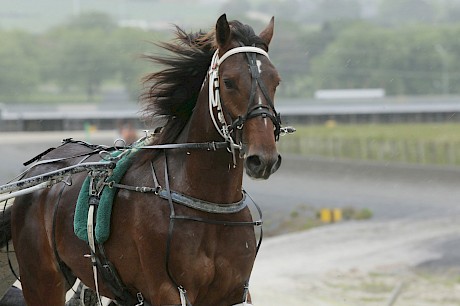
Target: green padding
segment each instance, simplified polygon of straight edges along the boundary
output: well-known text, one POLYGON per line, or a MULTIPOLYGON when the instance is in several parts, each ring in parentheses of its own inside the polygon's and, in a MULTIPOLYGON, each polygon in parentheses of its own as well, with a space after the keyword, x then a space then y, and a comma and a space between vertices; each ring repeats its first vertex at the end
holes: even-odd
MULTIPOLYGON (((109 238, 112 207, 113 201, 118 189, 105 187, 102 193, 97 211, 96 219, 95 238, 98 243, 104 243, 109 238)), ((89 187, 90 179, 88 176, 84 182, 80 191, 75 211, 74 222, 74 231, 77 236, 84 241, 88 241, 87 224, 89 205, 89 187)), ((133 159, 132 157, 137 150, 132 150, 120 159, 117 163, 112 175, 107 179, 107 183, 113 181, 119 183, 129 167, 131 166, 133 159)), ((122 152, 118 151, 112 154, 112 156, 117 156, 122 152)))
POLYGON ((74 221, 74 232, 76 236, 85 241, 88 241, 87 230, 86 226, 87 222, 87 218, 89 207, 89 183, 90 181, 88 176, 84 182, 80 191, 77 202, 75 210, 74 221))

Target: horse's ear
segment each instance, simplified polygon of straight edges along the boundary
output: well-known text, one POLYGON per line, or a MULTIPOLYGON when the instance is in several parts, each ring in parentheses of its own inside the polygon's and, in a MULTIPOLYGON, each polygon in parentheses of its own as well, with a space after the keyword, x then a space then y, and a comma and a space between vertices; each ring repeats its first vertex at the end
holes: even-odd
POLYGON ((274 30, 274 17, 272 17, 267 27, 260 33, 259 37, 265 42, 267 46, 269 45, 273 36, 274 30))
POLYGON ((224 47, 230 39, 230 27, 227 20, 226 15, 227 14, 222 14, 217 21, 216 26, 216 39, 219 46, 220 47, 224 47))

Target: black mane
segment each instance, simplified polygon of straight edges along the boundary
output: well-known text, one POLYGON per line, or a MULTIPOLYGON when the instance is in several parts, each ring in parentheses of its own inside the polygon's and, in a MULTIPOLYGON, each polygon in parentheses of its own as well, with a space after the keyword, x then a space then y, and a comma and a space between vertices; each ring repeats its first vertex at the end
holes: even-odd
MULTIPOLYGON (((160 118, 166 117, 168 121, 157 142, 162 143, 172 142, 176 138, 187 122, 193 111, 203 82, 206 76, 213 54, 217 48, 214 30, 208 33, 200 32, 187 34, 184 30, 176 26, 176 39, 170 43, 162 43, 158 46, 169 52, 169 56, 155 55, 146 56, 147 59, 164 67, 164 69, 144 76, 144 92, 141 96, 142 109, 144 121, 150 125, 160 118)), ((245 45, 253 45, 268 51, 268 47, 254 32, 252 28, 237 21, 229 22, 232 33, 233 39, 241 42, 245 45)))

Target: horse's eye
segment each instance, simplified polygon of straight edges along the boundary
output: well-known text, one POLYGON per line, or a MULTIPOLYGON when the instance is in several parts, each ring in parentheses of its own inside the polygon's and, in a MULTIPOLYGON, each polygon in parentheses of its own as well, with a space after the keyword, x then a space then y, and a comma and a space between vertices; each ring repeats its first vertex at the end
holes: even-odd
POLYGON ((236 88, 234 82, 232 80, 228 79, 224 79, 224 84, 227 89, 234 89, 236 88))

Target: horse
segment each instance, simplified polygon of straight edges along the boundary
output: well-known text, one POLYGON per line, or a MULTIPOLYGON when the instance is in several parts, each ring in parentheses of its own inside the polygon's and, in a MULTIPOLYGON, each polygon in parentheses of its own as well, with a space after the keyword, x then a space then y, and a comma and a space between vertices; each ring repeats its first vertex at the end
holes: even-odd
MULTIPOLYGON (((25 300, 28 306, 62 306, 65 302, 65 293, 77 278, 101 295, 117 301, 118 305, 170 305, 217 306, 252 304, 248 286, 259 243, 256 238, 254 225, 261 225, 255 221, 247 204, 248 198, 242 186, 243 172, 253 179, 267 179, 280 168, 281 158, 276 147, 280 132, 280 119, 274 105, 275 94, 280 78, 268 55, 268 48, 274 32, 274 19, 257 35, 251 27, 238 21, 228 21, 225 14, 218 18, 214 29, 208 32, 187 33, 176 25, 176 40, 159 44, 169 55, 147 55, 147 59, 162 65, 164 69, 147 75, 144 79, 145 89, 141 97, 143 116, 154 123, 158 118, 167 122, 151 136, 151 142, 138 147, 134 158, 118 184, 103 187, 116 189, 112 208, 110 234, 107 240, 94 249, 88 242, 77 237, 73 227, 77 199, 88 173, 76 173, 50 187, 17 197, 12 206, 0 214, 0 243, 3 247, 12 239, 19 267, 19 272, 25 300), (154 192, 139 192, 146 189, 154 192), (160 188, 165 196, 161 197, 160 188)), ((37 165, 29 170, 25 177, 32 177, 81 163, 101 160, 103 148, 79 141, 67 140, 60 146, 42 155, 37 165)))

